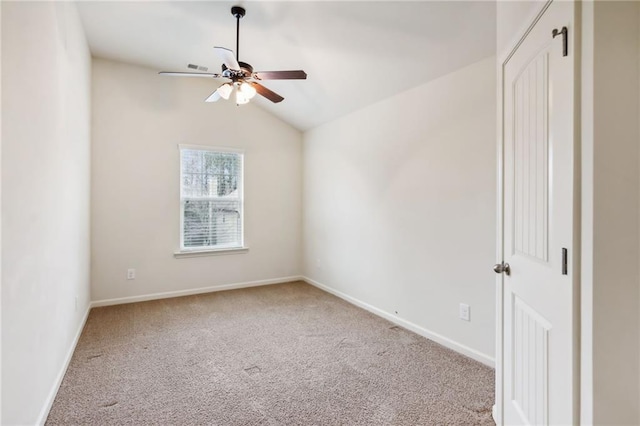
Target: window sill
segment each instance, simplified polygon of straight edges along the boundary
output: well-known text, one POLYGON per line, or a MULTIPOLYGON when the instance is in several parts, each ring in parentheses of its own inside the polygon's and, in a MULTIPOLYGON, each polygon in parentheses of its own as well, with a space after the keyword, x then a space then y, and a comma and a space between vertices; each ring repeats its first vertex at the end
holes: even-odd
POLYGON ((249 251, 249 247, 239 247, 235 248, 214 249, 192 250, 187 250, 174 252, 174 257, 177 258, 200 257, 207 256, 225 255, 238 254, 244 254, 249 251))

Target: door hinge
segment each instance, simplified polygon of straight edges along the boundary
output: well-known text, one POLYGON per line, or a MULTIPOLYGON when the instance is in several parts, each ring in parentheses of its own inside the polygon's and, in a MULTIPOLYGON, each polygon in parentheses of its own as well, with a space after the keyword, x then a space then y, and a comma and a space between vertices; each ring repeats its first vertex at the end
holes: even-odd
POLYGON ((560 31, 557 29, 553 29, 552 34, 553 38, 561 34, 563 39, 563 57, 569 56, 568 55, 568 30, 566 26, 564 26, 560 31))
POLYGON ((566 248, 562 248, 562 275, 568 275, 568 249, 566 248))

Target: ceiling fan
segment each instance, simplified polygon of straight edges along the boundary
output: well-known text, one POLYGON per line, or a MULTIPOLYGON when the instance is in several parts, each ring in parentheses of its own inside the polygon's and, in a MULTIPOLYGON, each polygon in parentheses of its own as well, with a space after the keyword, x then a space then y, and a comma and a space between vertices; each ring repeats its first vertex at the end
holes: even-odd
POLYGON ((240 19, 245 16, 246 10, 239 6, 233 6, 230 11, 237 20, 236 37, 236 55, 232 50, 221 47, 213 47, 222 61, 222 73, 218 74, 214 73, 171 72, 163 71, 158 73, 161 75, 187 77, 221 78, 231 80, 219 86, 204 102, 215 102, 221 98, 228 100, 235 91, 236 105, 248 103, 250 99, 254 97, 256 93, 261 95, 275 103, 281 102, 284 98, 258 82, 264 80, 274 80, 307 79, 307 74, 301 70, 277 71, 253 71, 253 67, 247 63, 238 60, 239 45, 240 19))

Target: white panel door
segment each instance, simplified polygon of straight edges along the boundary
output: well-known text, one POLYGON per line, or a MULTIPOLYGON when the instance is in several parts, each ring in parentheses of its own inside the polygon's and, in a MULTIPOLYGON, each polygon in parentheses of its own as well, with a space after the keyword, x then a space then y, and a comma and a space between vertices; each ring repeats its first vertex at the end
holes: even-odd
POLYGON ((549 6, 503 67, 503 244, 504 262, 510 265, 510 274, 503 273, 503 349, 501 371, 503 420, 505 424, 572 424, 576 422, 576 380, 577 374, 575 334, 575 282, 572 270, 574 247, 574 51, 564 56, 564 34, 552 36, 553 29, 567 28, 567 41, 573 37, 574 2, 556 1, 549 6))

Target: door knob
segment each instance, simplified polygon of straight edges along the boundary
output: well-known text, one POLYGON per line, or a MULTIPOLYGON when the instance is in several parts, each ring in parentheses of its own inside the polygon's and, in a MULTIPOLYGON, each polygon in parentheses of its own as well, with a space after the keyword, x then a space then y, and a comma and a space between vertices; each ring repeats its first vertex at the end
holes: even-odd
POLYGON ((503 273, 503 271, 506 275, 510 275, 510 265, 507 263, 498 263, 493 266, 493 270, 498 274, 503 273))

